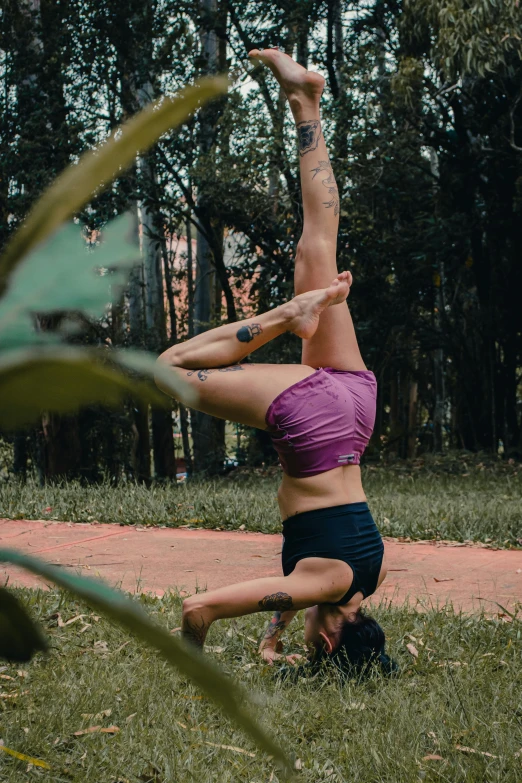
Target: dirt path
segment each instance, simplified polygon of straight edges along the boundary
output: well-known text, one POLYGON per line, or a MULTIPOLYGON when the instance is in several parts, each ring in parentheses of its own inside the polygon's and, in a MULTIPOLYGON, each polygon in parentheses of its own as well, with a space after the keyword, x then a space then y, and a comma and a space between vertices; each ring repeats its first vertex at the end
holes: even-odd
MULTIPOLYGON (((210 589, 242 580, 280 574, 281 536, 256 533, 160 528, 136 528, 111 525, 16 520, 0 520, 0 547, 17 549, 40 557, 59 566, 90 576, 99 577, 130 592, 146 591, 161 594, 170 588, 191 593, 197 588, 210 589)), ((378 603, 383 597, 398 605, 406 600, 417 606, 441 605, 449 601, 465 611, 501 612, 497 603, 511 611, 522 602, 522 552, 424 542, 405 543, 388 540, 386 544, 389 567, 388 577, 374 598, 378 603)), ((3 584, 8 575, 10 585, 38 586, 43 584, 37 578, 17 568, 0 563, 0 578, 3 584)))

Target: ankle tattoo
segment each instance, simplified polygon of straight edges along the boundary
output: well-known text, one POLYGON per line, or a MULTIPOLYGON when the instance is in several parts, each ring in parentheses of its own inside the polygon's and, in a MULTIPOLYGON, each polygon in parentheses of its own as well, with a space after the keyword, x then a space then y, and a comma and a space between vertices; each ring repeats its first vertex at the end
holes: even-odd
POLYGON ((315 179, 316 175, 323 171, 327 176, 322 179, 322 183, 327 189, 331 200, 323 202, 326 208, 330 208, 333 207, 335 216, 339 215, 339 194, 332 167, 330 161, 320 161, 318 166, 312 170, 314 173, 312 179, 315 179))
POLYGON ((318 145, 321 134, 321 124, 319 120, 310 120, 297 123, 298 143, 298 147, 300 156, 303 156, 307 153, 316 149, 318 145))

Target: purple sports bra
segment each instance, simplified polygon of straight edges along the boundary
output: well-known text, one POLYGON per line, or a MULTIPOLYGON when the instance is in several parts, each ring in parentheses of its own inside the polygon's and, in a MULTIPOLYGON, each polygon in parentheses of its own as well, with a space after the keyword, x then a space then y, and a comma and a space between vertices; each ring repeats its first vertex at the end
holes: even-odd
POLYGON ((266 414, 268 430, 284 471, 291 477, 301 478, 318 474, 346 464, 358 464, 372 433, 375 420, 377 388, 375 376, 371 371, 343 371, 330 368, 319 368, 312 374, 287 388, 273 400, 266 414))

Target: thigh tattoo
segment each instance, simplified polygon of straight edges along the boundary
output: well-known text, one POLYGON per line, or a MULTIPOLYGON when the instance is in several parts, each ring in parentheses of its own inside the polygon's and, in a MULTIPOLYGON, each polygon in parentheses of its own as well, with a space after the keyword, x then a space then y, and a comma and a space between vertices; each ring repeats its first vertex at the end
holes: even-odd
POLYGON ((215 372, 229 372, 242 371, 243 367, 240 365, 232 365, 232 366, 220 368, 204 368, 197 370, 192 370, 187 372, 187 377, 191 377, 192 375, 197 374, 198 379, 202 382, 206 381, 209 375, 215 372))

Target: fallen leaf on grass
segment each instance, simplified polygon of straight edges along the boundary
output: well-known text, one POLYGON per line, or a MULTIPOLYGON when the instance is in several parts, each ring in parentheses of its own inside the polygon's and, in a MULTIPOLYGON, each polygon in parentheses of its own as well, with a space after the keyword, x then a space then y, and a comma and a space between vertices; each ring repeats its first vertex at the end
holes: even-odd
POLYGON ((413 657, 417 659, 419 654, 417 648, 412 644, 410 643, 406 645, 406 647, 408 651, 413 657))
POLYGON ((125 719, 127 724, 128 723, 137 715, 137 712, 131 714, 125 719))
POLYGON ((455 745, 456 749, 462 752, 470 754, 478 754, 486 757, 493 758, 497 758, 499 757, 488 752, 482 751, 477 750, 467 746, 455 745))
POLYGON ((209 741, 203 741, 203 744, 214 747, 229 750, 243 754, 253 758, 256 757, 256 753, 247 751, 239 747, 221 744, 217 744, 209 741))
POLYGON ((438 578, 434 577, 434 581, 438 583, 443 582, 455 581, 454 580, 453 578, 438 578))
POLYGON ((81 614, 76 616, 75 616, 64 623, 63 622, 63 627, 70 625, 76 622, 84 617, 86 615, 81 614))
POLYGON ((42 760, 31 757, 6 747, 3 745, 3 741, 0 741, 0 750, 22 761, 26 761, 31 764, 45 769, 51 769, 50 765, 46 762, 42 760))
POLYGON ((0 679, 9 680, 11 681, 15 679, 14 678, 8 675, 2 674, 0 674, 0 679))
POLYGON ((92 726, 85 729, 74 732, 72 736, 81 736, 94 733, 107 733, 114 734, 120 731, 119 727, 113 726, 105 728, 100 726, 92 726))
POLYGON ((429 754, 423 757, 423 761, 430 760, 444 760, 443 757, 437 754, 429 754))
POLYGON ((127 641, 114 650, 114 654, 116 654, 120 652, 122 650, 129 644, 130 644, 130 640, 128 641, 127 641))
POLYGON ((109 717, 112 713, 112 709, 109 708, 98 713, 94 714, 82 713, 81 717, 87 720, 99 720, 104 717, 109 717))
POLYGON ((302 760, 298 758, 297 760, 296 758, 294 765, 294 769, 298 770, 302 770, 303 767, 302 760))

